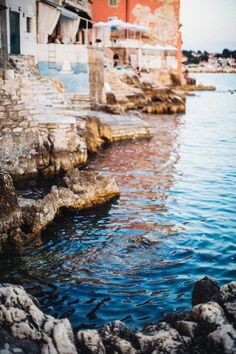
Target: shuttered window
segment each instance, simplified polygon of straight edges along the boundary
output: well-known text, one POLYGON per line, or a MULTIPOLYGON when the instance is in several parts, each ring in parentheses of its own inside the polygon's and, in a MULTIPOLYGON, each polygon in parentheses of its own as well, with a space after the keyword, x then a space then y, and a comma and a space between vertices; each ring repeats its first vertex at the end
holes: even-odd
POLYGON ((27 33, 31 33, 32 31, 32 18, 30 17, 26 17, 26 31, 27 33))
POLYGON ((107 0, 109 1, 109 5, 114 7, 118 6, 118 0, 107 0))

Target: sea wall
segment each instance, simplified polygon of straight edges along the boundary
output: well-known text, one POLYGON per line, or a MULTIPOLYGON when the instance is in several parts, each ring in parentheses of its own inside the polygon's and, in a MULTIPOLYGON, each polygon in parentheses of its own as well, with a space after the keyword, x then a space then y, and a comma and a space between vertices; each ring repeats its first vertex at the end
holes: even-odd
POLYGON ((26 293, 22 287, 5 284, 0 284, 0 354, 26 353, 33 354, 47 354, 51 353, 66 354, 113 354, 117 353, 126 354, 188 354, 192 353, 205 354, 213 353, 217 354, 234 354, 236 349, 236 332, 235 328, 236 314, 236 281, 219 287, 216 281, 206 277, 194 284, 192 296, 192 310, 187 312, 166 314, 158 323, 147 324, 142 331, 137 331, 128 327, 120 321, 111 322, 99 329, 81 330, 74 332, 68 319, 56 319, 43 313, 39 308, 37 300, 26 293))

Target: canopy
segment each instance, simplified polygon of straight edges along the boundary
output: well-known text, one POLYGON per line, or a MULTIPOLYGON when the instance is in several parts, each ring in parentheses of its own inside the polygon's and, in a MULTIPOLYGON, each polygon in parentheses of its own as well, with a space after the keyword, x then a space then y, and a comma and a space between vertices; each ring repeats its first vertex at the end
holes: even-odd
POLYGON ((133 24, 117 19, 114 19, 107 22, 99 22, 94 24, 93 27, 95 28, 99 28, 108 27, 112 29, 112 28, 123 29, 128 29, 139 32, 144 32, 148 30, 146 27, 141 26, 133 24))
POLYGON ((163 51, 175 51, 178 50, 174 47, 169 45, 167 46, 157 45, 159 44, 155 45, 145 44, 143 45, 143 49, 149 49, 163 51))

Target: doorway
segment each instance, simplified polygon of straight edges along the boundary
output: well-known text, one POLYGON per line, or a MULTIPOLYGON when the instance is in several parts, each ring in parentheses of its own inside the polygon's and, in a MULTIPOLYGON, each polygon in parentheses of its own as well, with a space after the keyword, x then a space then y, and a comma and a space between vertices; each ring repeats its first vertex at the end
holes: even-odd
POLYGON ((11 54, 20 54, 20 15, 18 12, 10 11, 10 50, 11 54))

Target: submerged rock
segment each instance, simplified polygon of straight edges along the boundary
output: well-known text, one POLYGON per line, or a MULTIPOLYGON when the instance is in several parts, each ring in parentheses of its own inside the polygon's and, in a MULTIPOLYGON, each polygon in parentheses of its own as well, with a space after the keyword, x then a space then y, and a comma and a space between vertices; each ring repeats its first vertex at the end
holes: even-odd
MULTIPOLYGON (((227 299, 236 304, 235 281, 220 288, 222 302, 220 306, 217 302, 207 302, 199 304, 193 307, 192 311, 174 314, 155 324, 149 324, 141 331, 130 329, 120 321, 114 321, 98 329, 81 330, 74 334, 68 319, 58 320, 41 312, 37 306, 37 301, 25 292, 22 287, 6 284, 0 285, 0 354, 15 353, 45 354, 52 353, 71 354, 75 353, 84 354, 113 354, 117 353, 126 354, 193 354, 207 354, 211 353, 228 354, 234 354, 236 349, 236 332, 232 320, 224 310, 228 303, 227 299), (222 295, 226 293, 227 288, 227 297, 222 295)), ((205 278, 197 283, 203 283, 206 290, 211 283, 205 278)))

